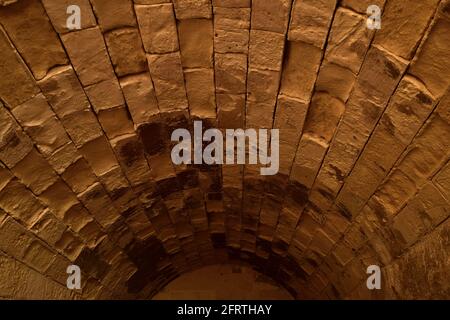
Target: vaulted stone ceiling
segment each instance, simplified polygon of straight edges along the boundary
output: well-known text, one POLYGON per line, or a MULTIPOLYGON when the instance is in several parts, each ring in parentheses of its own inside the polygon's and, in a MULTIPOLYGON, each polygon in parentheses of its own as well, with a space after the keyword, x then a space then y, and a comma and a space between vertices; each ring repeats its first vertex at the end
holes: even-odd
POLYGON ((450 163, 450 96, 450 1, 441 0, 212 0, 0 0, 0 298, 150 298, 178 275, 207 264, 242 261, 271 276, 298 298, 450 298, 450 163), (170 134, 176 128, 190 128, 196 118, 213 128, 280 128, 280 172, 274 176, 261 176, 256 165, 172 165, 170 134), (82 291, 66 289, 67 265, 77 264, 82 270, 82 291), (382 272, 382 289, 369 291, 366 286, 368 265, 380 265, 382 272), (367 29, 366 7, 375 4, 382 8, 381 30, 367 29), (68 5, 81 7, 81 30, 70 31, 66 27, 68 5))

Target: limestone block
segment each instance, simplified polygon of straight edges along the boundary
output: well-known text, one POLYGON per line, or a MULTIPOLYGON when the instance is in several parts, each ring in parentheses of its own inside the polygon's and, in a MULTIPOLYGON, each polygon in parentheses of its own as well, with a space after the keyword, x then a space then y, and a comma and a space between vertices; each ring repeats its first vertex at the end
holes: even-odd
POLYGON ((315 46, 300 42, 287 42, 287 59, 284 63, 280 93, 288 96, 302 99, 306 101, 310 101, 311 94, 317 75, 317 73, 321 59, 321 50, 315 46))
POLYGON ((52 252, 43 242, 36 240, 28 247, 23 260, 25 261, 27 265, 31 266, 40 272, 43 272, 47 270, 53 261, 57 253, 52 252))
POLYGON ((3 28, 0 28, 0 52, 2 53, 0 56, 0 73, 3 75, 0 80, 0 95, 3 100, 8 106, 13 107, 29 99, 39 92, 39 88, 37 87, 33 78, 26 66, 18 54, 14 49, 3 28))
POLYGON ((246 30, 250 29, 250 9, 246 8, 230 8, 214 7, 214 26, 215 30, 246 30))
POLYGON ((60 239, 67 228, 67 226, 59 220, 52 214, 50 210, 46 209, 42 213, 33 225, 32 225, 30 230, 34 232, 37 236, 46 241, 49 245, 54 246, 59 239, 60 239))
POLYGON ((134 122, 137 126, 150 120, 152 116, 159 112, 152 81, 148 73, 142 73, 144 74, 134 75, 122 78, 120 82, 130 113, 134 122))
POLYGON ((186 109, 188 105, 186 97, 186 94, 180 56, 179 52, 160 55, 147 55, 147 58, 151 75, 154 85, 159 107, 161 111, 167 111, 177 109, 186 109))
POLYGON ((50 23, 40 2, 32 0, 25 0, 6 7, 0 8, 0 17, 3 26, 14 44, 32 71, 36 79, 42 79, 53 66, 62 65, 67 64, 68 61, 60 42, 50 23), (26 16, 26 19, 17 19, 17 15, 26 16))
POLYGON ((214 83, 214 73, 213 69, 189 69, 184 71, 184 77, 185 79, 187 96, 189 104, 189 108, 191 116, 195 116, 201 118, 216 118, 215 88, 214 83))
POLYGON ((88 97, 96 113, 102 110, 108 109, 123 105, 125 103, 122 92, 117 79, 114 78, 109 80, 103 81, 92 85, 85 88, 88 97))
POLYGON ((350 95, 352 89, 355 83, 356 77, 350 69, 345 68, 333 63, 324 62, 321 66, 319 72, 315 86, 315 90, 321 92, 326 92, 332 96, 337 98, 344 102, 346 102, 350 95))
POLYGON ((421 214, 422 219, 427 221, 426 225, 431 225, 432 228, 437 226, 447 219, 450 213, 450 204, 448 200, 442 194, 432 183, 427 183, 419 192, 414 199, 413 199, 407 204, 421 214))
MULTIPOLYGON (((64 223, 68 225, 72 229, 76 232, 80 232, 85 227, 90 223, 94 221, 92 217, 89 213, 84 207, 81 203, 78 203, 73 206, 67 210, 63 218, 64 223)), ((47 229, 46 224, 43 228, 46 230, 47 229)), ((52 232, 52 235, 58 234, 52 232)))
POLYGON ((236 8, 248 8, 252 5, 250 5, 250 0, 212 0, 212 2, 214 9, 217 7, 236 8))
POLYGON ((72 31, 67 28, 67 20, 69 16, 67 13, 67 8, 72 5, 76 5, 80 7, 81 17, 81 29, 85 29, 96 26, 96 22, 89 0, 41 0, 47 14, 48 15, 53 26, 58 33, 66 33, 72 31))
POLYGON ((125 28, 123 29, 114 30, 105 34, 105 39, 112 63, 116 73, 119 77, 130 74, 134 74, 146 71, 147 69, 146 57, 142 46, 142 42, 138 28, 125 28))
POLYGON ((45 155, 49 155, 69 141, 69 139, 63 127, 54 114, 43 95, 40 94, 15 108, 12 113, 24 129, 27 134, 35 141, 39 150, 45 155))
POLYGON ((159 4, 157 5, 146 6, 136 5, 135 8, 138 22, 144 48, 147 53, 157 54, 168 53, 176 51, 179 49, 178 38, 172 4, 159 4))
POLYGON ((36 194, 40 194, 44 190, 56 181, 57 177, 54 172, 52 168, 49 164, 37 151, 33 149, 29 154, 12 169, 12 171, 16 177, 17 177, 29 188, 36 194))
POLYGON ((76 148, 72 142, 69 142, 57 150, 51 155, 47 157, 47 161, 51 164, 55 171, 60 174, 66 170, 70 165, 81 157, 81 155, 76 148))
POLYGON ((112 146, 124 171, 125 174, 133 186, 144 182, 150 180, 150 170, 144 154, 144 150, 142 145, 136 134, 130 134, 128 135, 120 136, 111 141, 112 146))
POLYGON ((366 18, 344 8, 339 8, 336 12, 335 17, 332 24, 325 54, 325 59, 333 63, 348 69, 357 74, 363 61, 374 32, 368 29, 366 23, 366 18))
POLYGON ((78 147, 80 147, 86 143, 95 139, 103 135, 102 131, 97 119, 94 114, 91 110, 85 110, 83 111, 75 112, 65 116, 61 121, 64 127, 74 143, 78 147))
POLYGON ((293 1, 288 36, 288 41, 302 41, 316 46, 322 49, 326 40, 336 4, 336 0, 326 0, 314 1, 310 0, 302 1, 293 1))
POLYGON ((0 208, 16 219, 17 219, 27 225, 32 224, 38 217, 44 208, 44 207, 34 195, 21 183, 16 178, 7 184, 0 193, 0 208))
POLYGON ((220 94, 216 94, 217 111, 218 123, 219 128, 229 128, 227 129, 236 128, 234 129, 243 128, 243 119, 245 112, 245 95, 220 94))
POLYGON ((263 30, 275 32, 285 34, 287 30, 290 8, 291 10, 291 0, 279 0, 273 1, 257 0, 252 2, 251 21, 252 29, 263 30))
POLYGON ((450 28, 450 21, 442 19, 438 19, 432 28, 425 42, 419 50, 420 50, 417 56, 414 60, 409 71, 413 75, 417 77, 424 82, 428 90, 436 97, 441 97, 445 92, 450 82, 450 76, 447 71, 450 67, 450 59, 448 50, 442 44, 449 42, 450 33, 448 31, 450 28))
POLYGON ((366 14, 367 8, 371 5, 376 5, 381 8, 382 10, 386 1, 384 0, 343 0, 341 4, 344 8, 349 8, 357 12, 362 14, 366 14))
POLYGON ((325 141, 330 142, 341 117, 344 112, 345 106, 341 101, 325 93, 316 93, 313 97, 309 109, 307 119, 306 117, 304 132, 311 135, 314 135, 321 138, 325 141))
POLYGON ((315 138, 309 135, 304 134, 301 139, 293 166, 290 178, 302 184, 308 188, 311 188, 314 182, 314 180, 321 165, 322 160, 327 150, 328 146, 325 142, 320 139, 315 138))
POLYGON ((61 176, 66 183, 76 194, 80 193, 84 191, 91 185, 96 182, 96 178, 88 164, 85 159, 81 158, 67 168, 61 176))
POLYGON ((184 68, 211 68, 213 65, 213 24, 211 20, 201 19, 189 19, 187 20, 181 20, 178 24, 178 29, 182 64, 184 68))
POLYGON ((88 29, 61 35, 61 38, 76 72, 83 86, 87 86, 110 79, 115 76, 106 49, 104 40, 99 28, 96 27, 88 29), (83 42, 83 45, 78 45, 83 42))
POLYGON ((444 166, 434 178, 433 181, 436 186, 441 192, 449 203, 450 201, 450 190, 449 186, 450 178, 450 165, 449 163, 445 166, 444 166))
POLYGON ((51 105, 54 112, 61 118, 70 113, 83 110, 90 108, 89 103, 76 75, 71 66, 62 66, 51 70, 46 77, 39 81, 38 83, 49 104, 51 105))
POLYGON ((48 188, 40 195, 40 199, 51 209, 58 218, 62 219, 65 213, 69 208, 78 203, 78 201, 75 195, 63 181, 60 179, 48 188))
POLYGON ((174 6, 176 17, 178 20, 199 18, 210 19, 212 15, 212 11, 211 0, 174 0, 174 6))
POLYGON ((303 131, 303 126, 308 108, 308 105, 304 102, 302 100, 282 95, 278 95, 274 128, 279 129, 287 129, 296 131, 300 133, 303 131))
POLYGON ((245 29, 235 29, 229 30, 215 29, 214 40, 214 51, 217 53, 248 53, 249 34, 249 30, 245 29))
POLYGON ((246 92, 247 59, 246 55, 240 54, 220 54, 216 53, 215 56, 215 71, 216 87, 216 91, 220 93, 228 93, 237 94, 246 92))
POLYGON ((79 195, 80 200, 88 210, 94 214, 96 220, 105 228, 107 228, 113 224, 120 216, 116 209, 112 206, 111 201, 103 187, 99 183, 95 183, 95 184, 89 187, 86 191, 79 195))
POLYGON ((92 0, 91 2, 93 6, 94 11, 98 19, 99 24, 104 32, 122 27, 131 27, 136 25, 136 22, 133 11, 133 4, 132 0, 92 0))
POLYGON ((98 115, 99 121, 102 127, 109 139, 112 139, 116 137, 121 135, 133 133, 134 131, 133 121, 131 119, 127 109, 125 106, 121 106, 114 108, 105 110, 101 110, 98 115))
POLYGON ((388 1, 383 11, 382 20, 382 27, 377 33, 373 43, 380 45, 391 52, 406 59, 411 59, 429 23, 434 14, 439 1, 437 0, 429 0, 418 3, 412 0, 406 1, 388 1))
POLYGON ((99 176, 108 171, 113 167, 117 165, 117 161, 113 153, 110 145, 105 136, 100 137, 90 141, 85 144, 79 149, 81 153, 86 159, 89 163, 95 174, 99 176))
POLYGON ((249 58, 249 64, 251 68, 256 68, 264 70, 270 70, 279 71, 281 70, 284 46, 285 39, 283 35, 276 33, 265 31, 255 30, 251 30, 250 33, 249 58))
POLYGON ((24 227, 12 218, 8 216, 0 225, 0 247, 2 251, 12 256, 17 259, 22 259, 27 249, 31 244, 34 239, 33 235, 24 227))
POLYGON ((12 168, 26 156, 30 152, 33 147, 33 145, 30 138, 24 134, 3 107, 0 110, 0 118, 2 125, 0 129, 0 159, 7 167, 12 168))

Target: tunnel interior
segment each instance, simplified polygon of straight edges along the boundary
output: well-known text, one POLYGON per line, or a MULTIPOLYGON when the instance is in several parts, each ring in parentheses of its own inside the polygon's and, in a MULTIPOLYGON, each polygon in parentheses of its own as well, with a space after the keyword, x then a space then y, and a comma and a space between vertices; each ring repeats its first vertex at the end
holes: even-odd
MULTIPOLYGON (((450 299, 450 94, 450 0, 5 0, 0 0, 0 299, 145 299, 246 297, 243 288, 217 295, 215 289, 194 287, 210 277, 210 282, 252 280, 252 298, 281 299, 450 299), (224 134, 230 129, 267 130, 268 154, 279 152, 276 174, 262 175, 263 163, 173 163, 173 131, 184 128, 195 137, 195 123, 201 121, 203 131, 217 129, 224 134), (73 264, 81 270, 81 287, 69 290, 67 268, 73 264), (369 266, 379 267, 380 288, 368 288, 369 266)), ((211 141, 201 140, 202 151, 211 141)))

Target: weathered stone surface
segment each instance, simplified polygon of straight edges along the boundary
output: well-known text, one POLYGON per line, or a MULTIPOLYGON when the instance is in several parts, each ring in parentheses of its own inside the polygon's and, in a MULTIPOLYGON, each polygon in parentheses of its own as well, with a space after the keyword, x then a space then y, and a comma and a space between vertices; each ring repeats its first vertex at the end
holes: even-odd
POLYGON ((423 1, 419 4, 413 1, 400 1, 388 1, 384 9, 382 20, 382 27, 374 39, 374 44, 379 44, 391 52, 406 59, 411 59, 415 50, 419 44, 419 42, 425 31, 431 17, 433 16, 439 1, 433 0, 423 1))
POLYGON ((301 42, 292 42, 288 41, 286 50, 288 50, 287 59, 284 63, 280 93, 292 97, 299 98, 309 102, 311 96, 313 87, 316 79, 322 53, 318 47, 301 42))
POLYGON ((42 79, 51 67, 67 63, 67 58, 60 42, 50 23, 40 2, 32 0, 24 0, 0 9, 0 17, 3 26, 23 58, 33 73, 36 79, 42 79), (18 14, 28 17, 25 19, 18 19, 14 16, 18 14))
POLYGON ((424 82, 430 92, 437 97, 439 97, 443 95, 450 82, 450 76, 447 70, 449 69, 450 59, 448 51, 441 45, 444 43, 448 43, 450 25, 450 21, 442 19, 438 19, 432 28, 428 37, 422 47, 421 47, 417 57, 413 62, 410 71, 411 74, 417 77, 424 82))
POLYGON ((282 61, 284 46, 284 36, 276 33, 256 30, 251 30, 250 34, 249 55, 249 63, 252 68, 264 69, 277 71, 281 70, 282 61))
POLYGON ((172 4, 157 4, 159 5, 145 6, 135 6, 137 18, 144 48, 147 53, 158 54, 174 52, 178 50, 179 46, 177 32, 172 4))
POLYGON ((99 28, 97 27, 61 35, 61 38, 77 74, 83 86, 87 86, 110 79, 114 74, 107 52, 105 45, 104 40, 99 28), (83 42, 83 46, 78 45, 83 42))
POLYGON ((29 99, 39 92, 39 90, 26 66, 18 54, 14 50, 12 45, 2 27, 0 29, 0 69, 2 76, 0 80, 0 93, 1 97, 6 104, 13 107, 29 99))
POLYGON ((48 102, 51 106, 53 110, 59 117, 63 117, 68 114, 74 112, 84 110, 90 108, 89 103, 77 77, 71 66, 65 66, 61 67, 55 68, 49 72, 45 78, 38 82, 39 85, 48 102))
POLYGON ((85 88, 85 91, 90 102, 96 113, 97 113, 101 110, 110 109, 124 104, 125 103, 122 92, 119 85, 118 81, 114 77, 114 79, 103 81, 85 88))
POLYGON ((84 144, 80 149, 81 154, 85 157, 94 171, 97 176, 100 176, 104 173, 108 171, 116 165, 117 161, 111 149, 111 147, 107 140, 104 136, 101 136, 84 144))
POLYGON ((116 1, 112 2, 107 0, 92 0, 91 2, 95 13, 97 17, 100 26, 104 32, 122 27, 131 27, 136 25, 136 22, 133 11, 133 5, 132 0, 126 0, 116 1))
POLYGON ((214 73, 213 69, 189 69, 184 71, 184 76, 186 84, 187 98, 188 98, 190 114, 200 118, 216 118, 215 88, 214 83, 214 73))
POLYGON ((66 14, 68 6, 75 5, 80 7, 81 17, 80 15, 81 29, 85 29, 96 26, 96 21, 89 0, 41 0, 46 12, 50 19, 53 26, 58 33, 66 33, 72 31, 67 28, 67 19, 70 15, 66 14))
POLYGON ((263 30, 281 33, 284 34, 287 30, 289 13, 291 6, 291 0, 281 0, 271 1, 257 0, 252 2, 251 21, 252 29, 263 30))
POLYGON ((129 134, 134 132, 134 127, 133 122, 125 106, 119 106, 111 109, 103 110, 99 112, 98 117, 100 123, 102 127, 109 139, 112 139, 120 135, 129 134))
POLYGON ((212 14, 212 8, 210 0, 173 0, 176 17, 178 20, 199 18, 210 19, 212 14))
POLYGON ((246 92, 245 83, 246 83, 247 65, 247 59, 245 55, 241 54, 215 54, 215 69, 216 91, 220 93, 230 93, 237 94, 246 92))
POLYGON ((86 143, 95 139, 102 136, 102 131, 97 119, 92 111, 88 110, 83 110, 85 111, 75 112, 70 114, 61 119, 61 121, 64 127, 77 147, 80 147, 86 143))
POLYGON ((141 40, 140 34, 137 28, 125 28, 123 29, 114 30, 105 34, 105 39, 110 57, 116 73, 119 77, 130 74, 134 74, 146 71, 147 67, 146 59, 141 40))
POLYGON ((159 107, 161 111, 167 111, 177 109, 183 109, 187 108, 187 104, 186 93, 184 85, 184 79, 181 64, 180 54, 178 53, 172 53, 161 55, 147 55, 147 58, 151 75, 154 85, 159 107))
POLYGON ((153 116, 159 112, 152 81, 148 73, 142 73, 144 74, 134 75, 122 78, 120 82, 130 113, 134 122, 137 126, 150 120, 153 116))
POLYGON ((288 40, 293 41, 302 41, 316 46, 322 48, 324 45, 336 4, 336 0, 325 0, 315 1, 307 0, 305 1, 294 1, 291 13, 291 18, 288 35, 288 40))
POLYGON ((180 46, 182 64, 184 68, 211 68, 213 59, 213 24, 211 20, 201 19, 190 19, 186 20, 179 21, 178 27, 180 46))

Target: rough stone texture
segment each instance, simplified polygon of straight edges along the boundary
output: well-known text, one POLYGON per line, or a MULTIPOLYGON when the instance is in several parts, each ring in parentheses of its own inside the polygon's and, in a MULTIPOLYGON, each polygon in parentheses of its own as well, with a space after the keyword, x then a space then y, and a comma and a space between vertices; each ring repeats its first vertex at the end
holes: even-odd
POLYGON ((73 0, 0 0, 0 299, 149 299, 180 274, 214 263, 242 262, 271 277, 298 299, 399 299, 448 298, 450 187, 450 58, 448 48, 450 29, 450 1, 374 0, 250 0, 73 0), (172 131, 179 128, 192 129, 192 120, 202 119, 204 128, 255 128, 280 129, 280 169, 276 176, 260 176, 259 165, 174 165, 170 158, 172 131), (83 269, 82 290, 69 291, 66 287, 66 266, 75 263, 83 269), (382 290, 366 290, 367 265, 378 264, 382 270, 382 290), (66 30, 66 8, 70 3, 81 6, 81 30, 66 30), (374 3, 382 9, 382 29, 375 31, 366 28, 367 7, 374 3))

